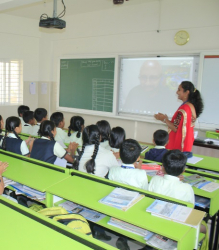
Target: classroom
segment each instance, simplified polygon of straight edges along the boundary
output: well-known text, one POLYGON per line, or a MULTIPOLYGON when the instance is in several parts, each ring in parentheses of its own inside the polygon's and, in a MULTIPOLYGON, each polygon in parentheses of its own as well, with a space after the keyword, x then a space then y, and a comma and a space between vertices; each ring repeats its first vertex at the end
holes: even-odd
MULTIPOLYGON (((46 13, 52 17, 53 0, 45 0, 17 1, 16 0, 0 3, 0 31, 1 37, 0 41, 1 61, 8 60, 15 60, 20 62, 20 80, 21 84, 18 101, 7 101, 1 92, 1 114, 4 119, 10 116, 17 116, 17 107, 22 104, 29 106, 31 111, 43 106, 48 112, 48 117, 57 110, 57 98, 59 59, 66 57, 93 57, 130 55, 145 56, 152 54, 158 55, 164 53, 171 55, 179 55, 219 51, 219 21, 218 16, 219 0, 186 0, 182 1, 176 0, 130 0, 118 5, 114 5, 112 0, 64 0, 66 7, 66 14, 63 18, 66 22, 66 28, 61 30, 55 29, 44 29, 39 27, 39 21, 41 14, 46 13), (190 36, 189 42, 182 46, 178 45, 174 42, 174 36, 180 29, 188 32, 190 36), (35 83, 35 93, 30 93, 30 84, 35 83), (46 82, 46 90, 42 92, 42 87, 46 82)), ((158 129, 167 129, 165 124, 155 120, 146 121, 125 117, 115 117, 97 116, 87 113, 82 115, 87 125, 94 124, 99 120, 108 120, 112 128, 121 125, 125 130, 127 138, 131 138, 142 142, 151 143, 154 131, 158 129)), ((63 112, 67 124, 72 116, 71 112, 63 112)), ((199 132, 199 136, 205 136, 205 130, 198 127, 194 129, 199 132)), ((58 3, 58 13, 63 9, 61 0, 58 3)), ((159 100, 163 106, 164 100, 159 100)))

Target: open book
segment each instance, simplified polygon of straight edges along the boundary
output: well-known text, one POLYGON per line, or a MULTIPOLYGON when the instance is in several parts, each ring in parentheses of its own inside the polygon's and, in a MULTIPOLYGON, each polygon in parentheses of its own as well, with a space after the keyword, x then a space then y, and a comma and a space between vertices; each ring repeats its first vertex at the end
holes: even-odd
POLYGON ((152 215, 160 217, 187 225, 191 226, 195 228, 199 227, 200 224, 204 216, 205 216, 205 212, 200 211, 195 209, 180 205, 174 204, 172 203, 159 200, 155 200, 146 210, 146 211, 151 213, 152 215))
POLYGON ((140 195, 138 192, 126 190, 121 188, 115 188, 110 194, 100 200, 99 202, 105 204, 119 209, 125 211, 128 209, 144 197, 144 195, 140 195))
POLYGON ((204 177, 201 176, 197 174, 193 174, 195 175, 185 176, 183 182, 187 183, 196 188, 204 190, 208 192, 212 192, 218 189, 219 187, 219 183, 213 182, 212 182, 208 180, 204 177))

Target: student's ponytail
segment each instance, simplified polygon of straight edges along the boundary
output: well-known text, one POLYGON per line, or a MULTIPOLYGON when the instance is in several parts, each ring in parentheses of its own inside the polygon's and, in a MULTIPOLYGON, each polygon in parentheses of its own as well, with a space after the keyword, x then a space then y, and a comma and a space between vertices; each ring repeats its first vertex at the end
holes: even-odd
POLYGON ((71 136, 71 130, 74 130, 72 131, 77 132, 76 137, 79 138, 80 138, 82 130, 82 126, 84 126, 84 119, 82 117, 78 116, 73 116, 70 121, 70 126, 67 128, 69 128, 68 132, 68 136, 71 136))
POLYGON ((194 107, 196 112, 196 117, 198 118, 203 111, 204 107, 203 100, 202 100, 200 92, 194 86, 190 81, 183 81, 181 84, 182 87, 185 93, 188 89, 189 92, 188 101, 193 104, 194 107))
POLYGON ((2 144, 2 149, 5 150, 6 150, 6 140, 7 134, 8 132, 6 128, 5 130, 5 134, 2 144))
POLYGON ((51 140, 54 140, 54 136, 53 136, 52 132, 55 128, 55 124, 54 122, 49 120, 47 120, 43 121, 40 125, 40 128, 38 133, 40 137, 41 136, 50 137, 51 140))
POLYGON ((76 156, 75 161, 73 163, 73 168, 77 170, 78 170, 79 163, 82 156, 84 152, 85 146, 87 145, 83 144, 82 149, 79 154, 79 156, 76 156))
POLYGON ((95 143, 94 151, 92 156, 90 160, 85 163, 85 166, 88 173, 90 173, 94 174, 95 170, 95 159, 97 155, 99 147, 99 138, 96 138, 95 143))
POLYGON ((14 135, 15 135, 17 139, 21 139, 20 138, 14 129, 12 131, 14 135))

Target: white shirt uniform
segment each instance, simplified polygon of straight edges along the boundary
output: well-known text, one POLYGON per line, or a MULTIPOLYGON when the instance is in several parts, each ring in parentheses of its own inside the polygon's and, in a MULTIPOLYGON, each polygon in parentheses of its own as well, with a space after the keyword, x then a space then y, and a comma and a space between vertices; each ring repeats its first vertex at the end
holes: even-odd
POLYGON ((41 123, 38 123, 32 127, 32 134, 30 135, 37 136, 38 136, 38 133, 40 126, 41 123))
POLYGON ((120 167, 112 167, 109 171, 108 179, 115 181, 132 186, 146 190, 148 190, 148 182, 147 175, 145 170, 137 169, 136 170, 133 164, 122 164, 122 166, 120 167), (123 167, 128 167, 126 168, 123 167))
POLYGON ((181 182, 179 178, 174 176, 168 175, 164 175, 163 177, 161 176, 154 176, 150 181, 148 190, 153 192, 167 196, 184 201, 189 202, 194 204, 194 192, 192 188, 189 184, 181 182))
POLYGON ((108 144, 105 148, 105 149, 110 150, 114 152, 115 152, 115 153, 120 151, 120 149, 114 148, 113 148, 108 144))
POLYGON ((65 143, 75 142, 79 144, 79 146, 82 146, 83 143, 82 138, 82 133, 80 133, 80 138, 76 138, 78 137, 76 136, 78 132, 74 132, 74 134, 73 132, 69 138, 68 134, 65 140, 65 143))
POLYGON ((54 141, 60 142, 60 141, 64 143, 65 143, 65 139, 67 138, 67 134, 63 129, 56 127, 57 134, 56 135, 54 139, 56 140, 54 141))
MULTIPOLYGON (((20 150, 23 156, 24 155, 28 155, 29 154, 29 150, 27 146, 25 141, 22 141, 20 148, 20 150)), ((10 133, 6 136, 10 138, 14 138, 19 139, 14 135, 16 134, 10 133)))
POLYGON ((100 142, 100 146, 104 148, 109 149, 110 148, 109 143, 109 141, 107 140, 103 142, 100 142))
POLYGON ((21 122, 22 127, 25 123, 23 119, 23 117, 19 117, 19 118, 21 121, 21 122))
MULTIPOLYGON (((115 166, 119 166, 119 165, 115 157, 112 152, 100 146, 99 147, 98 152, 96 157, 95 160, 95 170, 94 172, 96 176, 102 177, 104 178, 108 172, 110 168, 115 166)), ((83 154, 81 159, 79 163, 79 170, 83 172, 87 172, 85 167, 85 163, 89 160, 90 160, 94 150, 94 145, 90 145, 86 146, 83 154)))
POLYGON ((31 135, 32 134, 33 126, 27 123, 24 123, 23 127, 22 125, 22 133, 29 134, 31 135))

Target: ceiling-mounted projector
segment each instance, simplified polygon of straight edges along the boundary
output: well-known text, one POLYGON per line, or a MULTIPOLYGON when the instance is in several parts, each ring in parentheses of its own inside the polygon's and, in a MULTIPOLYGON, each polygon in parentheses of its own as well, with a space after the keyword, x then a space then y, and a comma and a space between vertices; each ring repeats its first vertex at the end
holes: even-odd
POLYGON ((51 18, 46 14, 42 14, 40 18, 39 27, 47 28, 51 28, 62 29, 66 27, 66 22, 60 18, 64 16, 66 11, 66 8, 63 0, 62 1, 63 7, 64 5, 64 9, 57 17, 57 0, 54 0, 53 17, 51 18))
MULTIPOLYGON (((116 4, 123 4, 124 2, 124 0, 113 0, 113 3, 116 4)), ((129 0, 125 0, 127 1, 129 0)))

